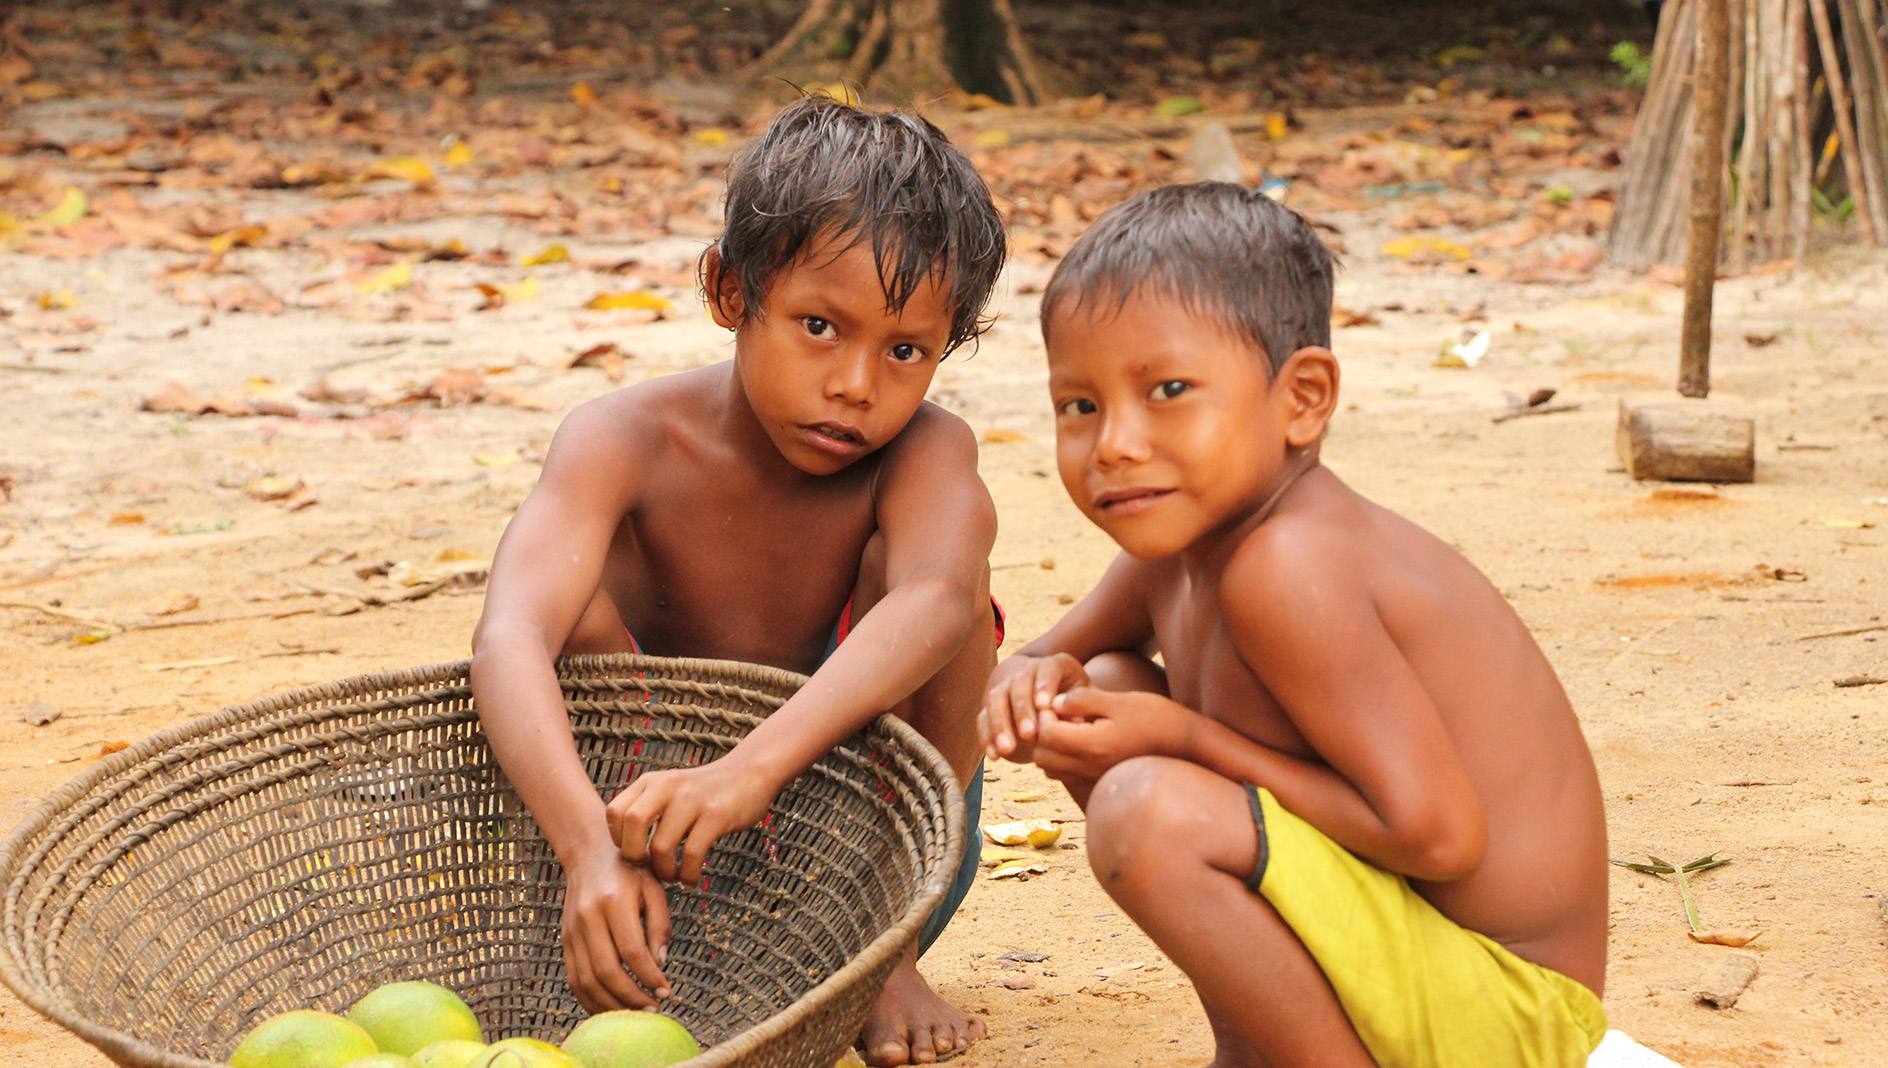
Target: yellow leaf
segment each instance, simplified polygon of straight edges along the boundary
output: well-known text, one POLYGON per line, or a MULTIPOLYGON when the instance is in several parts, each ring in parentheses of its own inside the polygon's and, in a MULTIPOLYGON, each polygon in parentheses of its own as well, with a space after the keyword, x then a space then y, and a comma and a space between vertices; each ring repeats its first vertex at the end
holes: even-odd
POLYGON ((0 251, 10 251, 20 246, 26 238, 26 232, 24 227, 17 218, 4 212, 0 212, 0 251))
POLYGON ((75 222, 86 215, 89 208, 89 200, 83 191, 75 187, 66 187, 59 204, 47 212, 37 217, 35 221, 54 226, 64 226, 75 222))
POLYGON ((368 178, 389 178, 409 181, 418 184, 426 184, 435 181, 435 176, 430 166, 423 160, 413 156, 397 156, 378 161, 370 166, 366 174, 368 178))
POLYGON ((1472 252, 1461 244, 1438 237, 1401 237, 1386 243, 1382 248, 1383 254, 1400 259, 1409 259, 1427 255, 1466 260, 1472 257, 1472 252))
POLYGON ((1834 158, 1838 152, 1840 147, 1839 134, 1832 132, 1827 139, 1822 151, 1822 160, 1826 162, 1834 158))
POLYGON ((973 139, 973 143, 976 147, 987 148, 999 148, 1008 146, 1012 139, 1009 131, 1001 129, 985 129, 977 132, 973 139))
POLYGON ((569 93, 574 102, 581 106, 587 107, 596 104, 599 98, 593 88, 589 86, 587 82, 581 81, 572 86, 569 93))
POLYGON ((87 645, 94 644, 109 639, 112 635, 112 631, 100 629, 91 631, 77 635, 72 639, 75 644, 87 645))
POLYGON ((699 143, 719 145, 727 143, 729 139, 726 131, 718 127, 711 127, 693 132, 693 139, 699 143))
POLYGON ((1042 859, 1029 858, 1004 862, 996 866, 987 877, 991 879, 1017 878, 1026 874, 1039 874, 1048 870, 1048 864, 1042 859))
POLYGON ((48 292, 40 294, 37 298, 37 302, 40 308, 47 310, 61 310, 73 308, 78 304, 78 300, 73 290, 69 288, 64 288, 56 292, 48 292))
POLYGON ((520 301, 534 299, 541 295, 541 288, 534 275, 519 283, 498 287, 500 291, 507 300, 514 301, 520 301))
POLYGON ((516 450, 500 454, 474 454, 472 458, 475 463, 482 466, 509 466, 519 462, 520 456, 516 450))
POLYGON ((444 163, 449 166, 456 167, 463 167, 471 165, 475 160, 474 153, 464 141, 455 141, 444 158, 444 163))
POLYGON ((370 294, 390 293, 409 286, 413 279, 413 270, 410 261, 402 261, 357 284, 356 288, 359 292, 370 294))
POLYGON ((1029 440, 1026 435, 1013 430, 1002 428, 990 428, 983 432, 980 439, 985 443, 996 444, 1025 442, 1029 440))
POLYGON ((260 225, 252 225, 227 232, 213 237, 210 242, 211 250, 216 253, 224 253, 237 246, 252 246, 254 242, 267 235, 267 227, 260 225))
POLYGON ((585 305, 585 309, 602 311, 636 309, 664 310, 671 306, 671 302, 666 299, 648 291, 631 291, 629 292, 609 292, 601 293, 594 297, 585 305))
POLYGON ((1826 517, 1820 520, 1824 526, 1836 529, 1868 529, 1874 525, 1871 521, 1853 518, 1826 517))
POLYGON ((552 244, 533 254, 521 258, 520 265, 527 267, 568 261, 569 255, 567 247, 561 244, 552 244))
POLYGON ((1269 112, 1264 117, 1265 129, 1268 139, 1275 141, 1284 139, 1287 134, 1288 128, 1287 116, 1280 112, 1269 112))

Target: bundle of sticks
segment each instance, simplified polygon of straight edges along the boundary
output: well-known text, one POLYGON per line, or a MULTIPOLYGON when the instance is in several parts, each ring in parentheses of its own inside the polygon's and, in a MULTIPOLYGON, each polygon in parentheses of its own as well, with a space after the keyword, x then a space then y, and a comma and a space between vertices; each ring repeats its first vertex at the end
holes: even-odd
MULTIPOLYGON (((1731 270, 1804 254, 1815 225, 1847 227, 1871 244, 1888 245, 1888 15, 1882 0, 1727 0, 1729 31, 1724 157, 1723 263, 1731 270)), ((1710 0, 1676 0, 1663 6, 1646 94, 1634 128, 1626 175, 1608 245, 1609 259, 1633 269, 1684 260, 1695 126, 1692 111, 1705 91, 1696 83, 1700 10, 1710 0)))

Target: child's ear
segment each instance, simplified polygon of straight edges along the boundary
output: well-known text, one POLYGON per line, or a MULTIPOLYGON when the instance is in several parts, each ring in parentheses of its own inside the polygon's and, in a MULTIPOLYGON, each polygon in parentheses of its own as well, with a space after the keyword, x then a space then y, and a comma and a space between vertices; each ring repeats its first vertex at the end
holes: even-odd
POLYGON ((727 269, 717 245, 709 248, 703 255, 701 262, 701 281, 711 317, 717 325, 727 329, 737 329, 745 317, 745 307, 739 279, 727 269))
POLYGON ((1316 443, 1321 439, 1336 407, 1340 374, 1336 356, 1323 346, 1308 346, 1295 351, 1275 375, 1274 390, 1283 390, 1287 405, 1287 444, 1292 447, 1305 447, 1316 443))

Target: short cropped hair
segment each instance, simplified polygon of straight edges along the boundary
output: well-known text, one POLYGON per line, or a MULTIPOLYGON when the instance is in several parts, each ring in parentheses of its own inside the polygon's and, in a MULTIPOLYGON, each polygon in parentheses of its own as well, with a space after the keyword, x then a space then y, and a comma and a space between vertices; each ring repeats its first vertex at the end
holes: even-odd
POLYGON ((1006 256, 1006 233, 987 186, 968 159, 930 122, 912 114, 866 110, 822 94, 811 94, 782 110, 762 137, 745 148, 731 163, 727 179, 724 230, 717 244, 724 270, 737 278, 746 310, 764 313, 764 296, 778 273, 794 265, 828 234, 849 237, 853 244, 870 242, 889 311, 900 312, 919 285, 935 275, 948 285, 952 320, 946 352, 978 336, 991 322, 982 315, 1006 256))
POLYGON ((1166 186, 1138 194, 1106 211, 1069 250, 1046 288, 1040 311, 1045 337, 1051 317, 1068 304, 1104 314, 1118 312, 1131 296, 1148 295, 1173 300, 1255 344, 1266 356, 1274 375, 1295 350, 1310 346, 1329 347, 1333 276, 1332 255, 1301 217, 1258 192, 1220 181, 1166 186))

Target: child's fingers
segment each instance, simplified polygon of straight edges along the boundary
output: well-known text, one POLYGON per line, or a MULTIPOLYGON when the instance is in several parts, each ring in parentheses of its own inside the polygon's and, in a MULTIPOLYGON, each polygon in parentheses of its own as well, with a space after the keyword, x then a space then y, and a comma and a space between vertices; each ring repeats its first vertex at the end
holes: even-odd
POLYGON ((667 997, 670 993, 669 986, 634 915, 636 907, 632 904, 628 910, 629 916, 626 923, 624 915, 613 917, 610 927, 611 943, 615 960, 614 977, 605 972, 605 978, 621 977, 621 984, 611 983, 612 992, 621 997, 634 996, 627 1003, 636 1008, 653 1007, 656 1001, 667 997), (640 988, 629 977, 631 971, 640 982, 640 988), (654 991, 653 1000, 646 991, 654 991))
POLYGON ((666 902, 666 892, 660 883, 646 872, 638 872, 643 884, 642 908, 645 936, 659 966, 666 966, 669 945, 672 934, 671 915, 666 902))
POLYGON ((720 836, 720 829, 711 825, 709 820, 705 818, 695 822, 681 850, 679 881, 687 885, 696 886, 700 884, 706 856, 713 844, 720 836))
POLYGON ((677 881, 679 873, 676 853, 699 818, 699 814, 694 805, 682 798, 671 799, 647 841, 647 864, 663 881, 677 881))
POLYGON ((1012 678, 1009 690, 1009 706, 1007 710, 1007 717, 1018 738, 1027 739, 1033 736, 1033 712, 1036 706, 1035 692, 1036 688, 1035 672, 1023 672, 1012 678))
POLYGON ((634 864, 650 863, 650 837, 652 827, 665 813, 671 791, 660 782, 639 791, 633 788, 646 785, 646 780, 640 779, 606 806, 606 820, 613 811, 614 837, 623 856, 634 864))
POLYGON ((568 984, 581 1005, 592 1014, 607 1011, 612 1007, 596 996, 594 978, 590 971, 588 959, 579 930, 574 927, 565 931, 563 940, 568 984))

